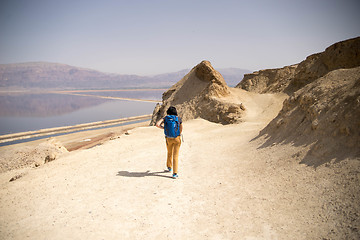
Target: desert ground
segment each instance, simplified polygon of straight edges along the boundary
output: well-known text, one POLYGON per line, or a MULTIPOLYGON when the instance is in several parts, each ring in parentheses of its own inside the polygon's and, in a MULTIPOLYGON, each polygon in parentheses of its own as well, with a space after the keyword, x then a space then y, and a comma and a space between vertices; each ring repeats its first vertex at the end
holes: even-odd
MULTIPOLYGON (((97 146, 86 149, 80 149, 63 154, 56 160, 35 168, 20 168, 0 173, 0 239, 249 239, 358 239, 360 226, 358 205, 359 159, 347 159, 331 162, 315 167, 301 163, 301 153, 311 146, 278 143, 265 147, 267 135, 259 137, 259 133, 278 113, 287 94, 257 94, 238 89, 231 89, 233 98, 227 101, 242 101, 248 109, 241 123, 225 125, 213 123, 199 118, 184 122, 183 141, 180 150, 179 179, 171 179, 171 173, 166 172, 166 150, 163 132, 154 126, 138 126, 97 146), (21 174, 17 180, 9 182, 12 177, 21 174)), ((58 142, 74 141, 70 135, 64 135, 58 142)), ((89 130, 89 136, 83 135, 76 138, 86 138, 93 134, 89 130)), ((100 136, 110 129, 95 133, 100 136)))

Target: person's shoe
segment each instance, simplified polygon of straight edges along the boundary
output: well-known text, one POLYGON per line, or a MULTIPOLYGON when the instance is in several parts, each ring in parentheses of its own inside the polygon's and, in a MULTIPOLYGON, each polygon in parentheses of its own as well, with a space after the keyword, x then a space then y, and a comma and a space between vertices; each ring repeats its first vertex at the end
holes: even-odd
POLYGON ((173 175, 174 180, 175 179, 179 177, 178 176, 175 172, 173 175))
POLYGON ((168 168, 168 172, 171 172, 172 169, 169 167, 168 168))

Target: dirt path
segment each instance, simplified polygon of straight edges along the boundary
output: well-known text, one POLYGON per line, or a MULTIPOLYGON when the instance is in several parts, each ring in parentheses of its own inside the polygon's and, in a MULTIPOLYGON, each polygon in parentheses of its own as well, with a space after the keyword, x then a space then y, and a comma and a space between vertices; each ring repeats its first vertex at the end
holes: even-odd
POLYGON ((322 167, 315 170, 299 163, 292 155, 300 150, 290 146, 275 146, 264 149, 259 148, 264 139, 252 140, 265 125, 280 109, 284 96, 266 95, 253 96, 243 104, 248 107, 247 121, 240 124, 223 126, 198 119, 184 123, 184 141, 181 145, 179 179, 170 179, 171 174, 165 171, 165 158, 166 154, 163 133, 155 127, 144 127, 133 130, 129 134, 108 142, 101 146, 74 152, 58 160, 28 172, 25 176, 13 182, 7 182, 11 173, 0 174, 0 239, 328 239, 339 239, 347 228, 337 221, 336 213, 327 207, 331 201, 336 205, 337 194, 341 195, 332 183, 333 169, 322 167))

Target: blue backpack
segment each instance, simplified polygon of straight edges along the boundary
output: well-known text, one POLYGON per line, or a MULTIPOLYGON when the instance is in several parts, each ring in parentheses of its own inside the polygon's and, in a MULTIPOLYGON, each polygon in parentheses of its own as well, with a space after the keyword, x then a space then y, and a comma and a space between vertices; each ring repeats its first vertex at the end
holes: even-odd
POLYGON ((172 115, 167 115, 164 119, 164 132, 166 137, 171 138, 175 138, 179 136, 180 136, 180 125, 178 116, 172 115))

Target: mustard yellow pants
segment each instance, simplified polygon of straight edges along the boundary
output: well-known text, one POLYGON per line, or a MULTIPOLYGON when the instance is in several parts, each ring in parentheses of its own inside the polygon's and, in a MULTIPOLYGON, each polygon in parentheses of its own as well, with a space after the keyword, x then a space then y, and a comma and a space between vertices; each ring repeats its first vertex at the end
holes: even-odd
POLYGON ((179 135, 178 137, 174 138, 166 138, 167 152, 167 167, 173 169, 173 173, 178 173, 178 161, 179 151, 181 144, 181 139, 179 135))

